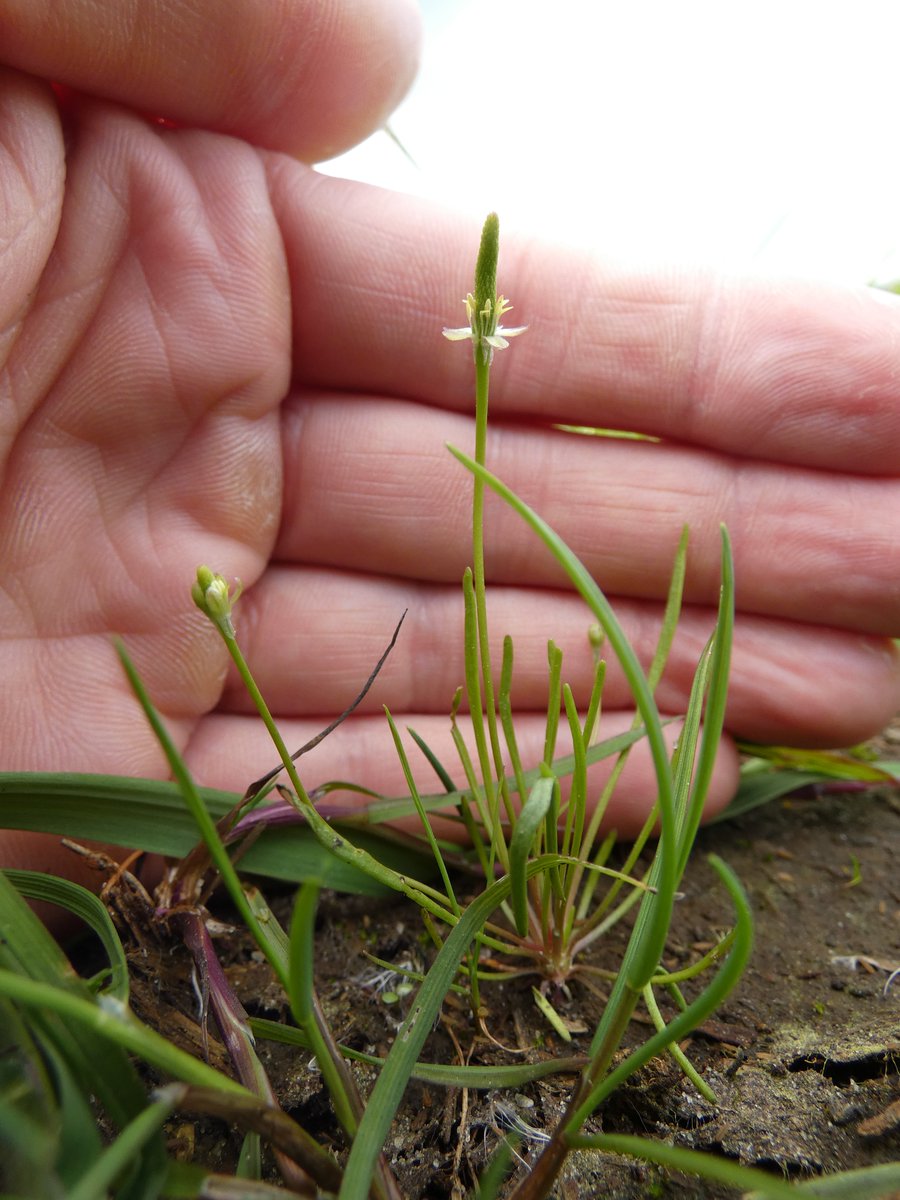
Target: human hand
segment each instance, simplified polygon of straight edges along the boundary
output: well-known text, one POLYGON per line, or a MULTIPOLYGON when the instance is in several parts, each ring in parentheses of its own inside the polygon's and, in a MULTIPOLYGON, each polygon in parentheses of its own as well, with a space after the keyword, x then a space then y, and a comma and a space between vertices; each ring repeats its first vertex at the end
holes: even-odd
MULTIPOLYGON (((139 6, 141 60, 129 61, 115 34, 99 49, 78 4, 66 9, 67 37, 48 38, 38 3, 12 26, 0 0, 0 45, 9 64, 92 94, 58 104, 46 85, 10 70, 0 88, 6 181, 2 307, 4 481, 0 496, 5 768, 163 775, 166 765, 122 677, 108 634, 121 633, 200 783, 240 790, 275 758, 188 593, 198 562, 245 582, 237 617, 242 646, 290 744, 300 745, 352 699, 408 606, 402 637, 363 709, 300 764, 308 787, 335 776, 387 791, 404 790, 380 704, 443 750, 450 699, 461 678, 460 576, 469 556, 470 480, 442 447, 471 447, 471 355, 442 341, 441 326, 460 323, 478 229, 414 200, 319 176, 287 153, 312 159, 352 141, 383 120, 412 68, 414 39, 406 8, 370 3, 381 52, 365 51, 367 74, 342 41, 357 27, 348 15, 334 43, 299 49, 305 29, 330 31, 351 6, 316 0, 278 14, 234 8, 228 31, 203 26, 200 0, 185 29, 166 27, 156 3, 139 6), (127 107, 168 116, 183 127, 162 130, 127 107)), ((893 353, 899 310, 887 296, 800 284, 734 283, 677 273, 638 274, 558 249, 510 239, 501 245, 500 286, 531 330, 495 363, 488 464, 550 521, 597 575, 645 660, 649 657, 681 523, 692 525, 688 603, 659 700, 665 712, 683 711, 691 672, 713 619, 721 519, 735 543, 739 610, 728 726, 745 737, 783 742, 844 745, 878 729, 897 710, 900 671, 886 636, 898 630, 898 442, 893 353), (662 436, 660 445, 576 438, 550 429, 552 422, 620 427, 662 436)), ((533 535, 498 505, 489 505, 487 543, 493 632, 513 634, 523 743, 540 745, 547 636, 564 648, 566 676, 583 699, 591 669, 586 608, 563 588, 533 535)), ((635 754, 611 819, 623 833, 639 824, 653 796, 651 775, 635 754)), ((612 669, 605 694, 606 733, 630 721, 622 678, 612 669)), ((711 800, 721 806, 735 787, 736 754, 724 743, 711 800)), ((6 858, 55 868, 44 842, 6 840, 6 858)))

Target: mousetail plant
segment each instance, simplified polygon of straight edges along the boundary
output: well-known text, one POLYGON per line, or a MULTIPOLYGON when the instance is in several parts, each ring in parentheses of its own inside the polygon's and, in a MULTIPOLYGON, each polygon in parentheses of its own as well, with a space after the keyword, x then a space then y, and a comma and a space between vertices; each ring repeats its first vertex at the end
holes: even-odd
MULTIPOLYGON (((454 719, 454 739, 468 787, 459 800, 460 816, 473 841, 490 886, 463 910, 426 976, 375 1085, 346 1166, 340 1200, 363 1200, 376 1149, 387 1136, 393 1111, 460 963, 466 959, 475 1014, 485 949, 501 945, 507 958, 525 959, 548 982, 561 982, 577 969, 573 955, 630 907, 639 905, 632 933, 566 1112, 533 1165, 511 1193, 519 1200, 536 1200, 549 1194, 586 1121, 613 1089, 654 1055, 668 1049, 708 1096, 709 1090, 674 1044, 712 1012, 736 983, 751 951, 752 923, 744 892, 723 862, 710 860, 737 911, 736 928, 687 975, 696 979, 722 958, 717 971, 690 1003, 676 978, 660 966, 677 890, 701 818, 723 726, 734 609, 733 571, 728 536, 722 529, 722 576, 717 621, 697 667, 687 711, 674 750, 670 752, 654 695, 675 631, 685 570, 686 536, 682 536, 656 654, 646 674, 600 587, 558 535, 485 466, 491 361, 524 327, 504 328, 499 321, 512 305, 496 291, 500 223, 493 213, 484 224, 473 290, 465 299, 468 326, 443 331, 450 340, 471 339, 475 366, 475 458, 450 450, 473 475, 473 565, 463 576, 466 695, 473 725, 474 760, 454 719), (588 769, 598 729, 604 665, 598 661, 585 717, 580 716, 571 689, 561 684, 561 653, 549 644, 550 683, 544 756, 537 772, 524 772, 517 746, 510 697, 513 662, 512 640, 506 638, 498 689, 492 672, 484 552, 484 505, 490 488, 530 526, 568 576, 622 667, 637 711, 633 736, 618 747, 619 758, 591 816, 588 811, 588 769), (597 875, 614 875, 605 865, 611 840, 596 845, 603 813, 632 743, 645 738, 656 776, 657 801, 624 871, 630 871, 655 827, 659 833, 648 872, 614 908, 623 877, 614 878, 604 899, 592 910, 597 875), (619 1047, 639 1003, 643 1002, 658 1032, 619 1063, 619 1047), (555 759, 558 724, 564 717, 574 749, 568 760, 555 759), (658 988, 669 992, 677 1014, 667 1024, 655 1000, 658 988), (489 924, 498 908, 505 914, 505 925, 489 924), (570 775, 567 800, 559 783, 570 775)), ((453 786, 448 773, 424 748, 449 792, 453 786)), ((541 1006, 554 1019, 549 1002, 541 1006)))
MULTIPOLYGON (((712 981, 690 1005, 660 964, 678 884, 699 824, 723 725, 733 617, 733 580, 728 536, 722 531, 723 567, 718 620, 698 665, 683 726, 671 755, 653 693, 664 667, 678 618, 685 570, 686 536, 681 539, 656 654, 646 674, 599 585, 554 531, 486 467, 490 371, 495 354, 526 329, 500 324, 512 306, 496 289, 500 223, 493 213, 484 224, 472 292, 465 299, 468 326, 443 331, 450 340, 471 340, 475 370, 475 456, 451 451, 473 475, 472 564, 463 577, 466 700, 472 718, 474 755, 464 739, 453 711, 452 731, 466 785, 459 789, 429 748, 415 738, 439 776, 468 833, 489 885, 483 895, 463 908, 456 899, 441 848, 428 823, 425 803, 418 793, 397 728, 387 714, 415 806, 442 876, 443 891, 396 873, 335 830, 313 805, 239 649, 231 619, 232 596, 223 578, 201 567, 193 592, 196 603, 215 624, 274 741, 291 786, 284 791, 328 850, 419 904, 438 951, 354 1133, 340 1194, 342 1199, 365 1195, 393 1116, 421 1048, 459 969, 468 975, 473 1013, 481 1013, 479 987, 490 976, 534 973, 546 981, 536 1000, 561 1037, 568 1034, 546 995, 546 985, 561 984, 579 968, 576 955, 630 908, 639 906, 633 930, 568 1112, 538 1161, 533 1182, 521 1185, 523 1198, 545 1194, 589 1115, 618 1081, 667 1046, 700 1088, 709 1091, 673 1043, 717 1004, 734 983, 750 949, 749 915, 739 887, 723 864, 713 864, 738 909, 738 927, 695 969, 698 976, 718 957, 728 956, 712 981), (562 655, 552 641, 548 648, 549 690, 544 753, 537 770, 523 770, 512 713, 513 646, 506 637, 498 687, 491 658, 485 564, 484 513, 488 488, 510 506, 542 540, 586 603, 586 652, 590 652, 589 624, 594 645, 601 639, 617 657, 638 710, 631 734, 597 745, 605 664, 598 659, 585 716, 580 715, 570 688, 562 683, 562 655), (656 776, 656 804, 621 873, 606 866, 613 839, 598 841, 602 817, 633 743, 645 739, 656 776), (643 1001, 658 1033, 614 1069, 613 1061, 635 1009, 643 1001), (619 756, 595 806, 588 806, 588 764, 612 753, 619 756), (660 830, 650 867, 641 881, 629 875, 655 826, 660 830), (653 994, 660 987, 670 992, 680 1014, 667 1026, 653 994), (568 727, 572 755, 556 757, 560 720, 568 727), (605 895, 597 900, 597 878, 611 880, 605 895), (567 797, 560 784, 569 775, 567 797)), ((331 1087, 336 1101, 347 1089, 336 1076, 331 1087)), ((255 784, 245 798, 248 802, 261 790, 255 784)))

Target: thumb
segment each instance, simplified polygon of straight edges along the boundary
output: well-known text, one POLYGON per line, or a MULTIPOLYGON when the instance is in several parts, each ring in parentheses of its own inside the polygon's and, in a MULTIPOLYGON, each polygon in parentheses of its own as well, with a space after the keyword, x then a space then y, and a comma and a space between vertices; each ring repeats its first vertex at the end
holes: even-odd
POLYGON ((415 0, 229 0, 227 6, 213 0, 187 0, 175 5, 162 0, 25 0, 0 0, 0 62, 103 99, 113 100, 173 121, 236 135, 262 147, 281 150, 310 162, 331 157, 351 147, 383 124, 409 88, 417 65, 420 25, 415 0))

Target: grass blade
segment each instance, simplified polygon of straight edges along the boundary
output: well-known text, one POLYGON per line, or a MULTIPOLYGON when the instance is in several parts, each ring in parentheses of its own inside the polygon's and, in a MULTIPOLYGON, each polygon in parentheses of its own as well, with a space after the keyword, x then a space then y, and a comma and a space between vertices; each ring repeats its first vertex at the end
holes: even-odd
MULTIPOLYGON (((490 1090, 520 1087, 529 1082, 552 1075, 577 1072, 584 1066, 584 1056, 572 1056, 546 1059, 539 1062, 509 1066, 479 1066, 416 1062, 410 1076, 423 1082, 445 1087, 465 1087, 477 1090, 490 1090)), ((251 1018, 251 1027, 255 1035, 264 1039, 311 1049, 310 1041, 302 1030, 262 1018, 251 1018)), ((340 1050, 344 1057, 381 1068, 385 1064, 385 1059, 341 1045, 340 1050)))
MULTIPOLYGON (((197 843, 197 827, 175 783, 170 782, 73 773, 0 773, 0 828, 29 830, 57 834, 81 840, 94 840, 177 858, 185 857, 197 843)), ((325 852, 306 825, 296 824, 265 831, 241 859, 242 871, 296 883, 306 878, 319 878, 323 885, 355 894, 386 895, 391 890, 325 852)), ((386 864, 402 873, 415 876, 427 868, 427 858, 407 848, 388 843, 358 824, 354 825, 354 842, 380 856, 386 864)), ((197 792, 214 822, 231 811, 240 798, 238 794, 199 787, 197 792)))
POLYGON ((788 1182, 774 1178, 758 1168, 748 1167, 714 1154, 673 1146, 636 1136, 608 1134, 574 1136, 570 1143, 573 1148, 584 1150, 590 1149, 625 1155, 661 1165, 670 1169, 721 1183, 738 1190, 757 1189, 755 1195, 766 1200, 798 1200, 797 1190, 788 1182))
POLYGON ((173 1111, 174 1105, 169 1098, 155 1100, 133 1119, 113 1142, 103 1152, 90 1169, 68 1193, 68 1200, 106 1200, 109 1188, 135 1158, 148 1140, 160 1131, 164 1122, 173 1111))
POLYGON ((128 966, 123 946, 107 909, 96 895, 77 883, 40 872, 6 869, 3 873, 20 894, 28 898, 56 904, 77 916, 94 931, 101 942, 110 962, 110 977, 104 991, 124 1004, 128 1004, 129 994, 128 966))
MULTIPOLYGON (((57 1079, 69 1086, 74 1111, 75 1097, 95 1095, 116 1127, 123 1128, 146 1106, 146 1093, 124 1051, 105 1037, 102 1023, 70 1025, 59 1008, 34 1001, 40 991, 65 1004, 99 1015, 95 999, 85 983, 75 974, 62 951, 4 874, 0 871, 0 972, 9 985, 1 992, 18 1007, 27 1006, 27 1023, 33 1037, 51 1063, 58 1062, 57 1079)), ((151 1193, 153 1184, 165 1167, 162 1139, 155 1138, 145 1145, 131 1181, 121 1189, 122 1200, 138 1200, 151 1193)))
POLYGON ((355 1086, 337 1052, 332 1050, 333 1039, 320 1028, 314 981, 314 928, 319 889, 317 884, 308 881, 297 891, 289 938, 288 996, 293 1017, 308 1038, 340 1123, 352 1140, 358 1125, 357 1107, 361 1107, 355 1086))
POLYGON ((227 1076, 181 1050, 162 1036, 140 1022, 131 1012, 110 999, 103 1005, 80 997, 63 987, 24 978, 12 971, 0 967, 0 995, 29 1008, 59 1015, 69 1025, 82 1026, 101 1037, 94 1066, 95 1080, 97 1064, 110 1057, 116 1046, 140 1056, 173 1076, 204 1086, 247 1095, 246 1090, 227 1076))

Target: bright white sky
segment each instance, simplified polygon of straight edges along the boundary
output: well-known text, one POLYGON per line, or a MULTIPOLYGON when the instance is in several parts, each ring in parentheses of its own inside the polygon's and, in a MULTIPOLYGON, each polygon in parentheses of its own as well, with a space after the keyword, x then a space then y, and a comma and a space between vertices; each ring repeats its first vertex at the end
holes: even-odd
POLYGON ((421 0, 427 29, 419 81, 390 124, 419 166, 413 168, 384 133, 327 166, 329 172, 431 197, 481 216, 496 208, 504 229, 522 228, 597 247, 619 257, 662 258, 855 282, 900 278, 900 2, 894 0, 564 0, 421 0))

